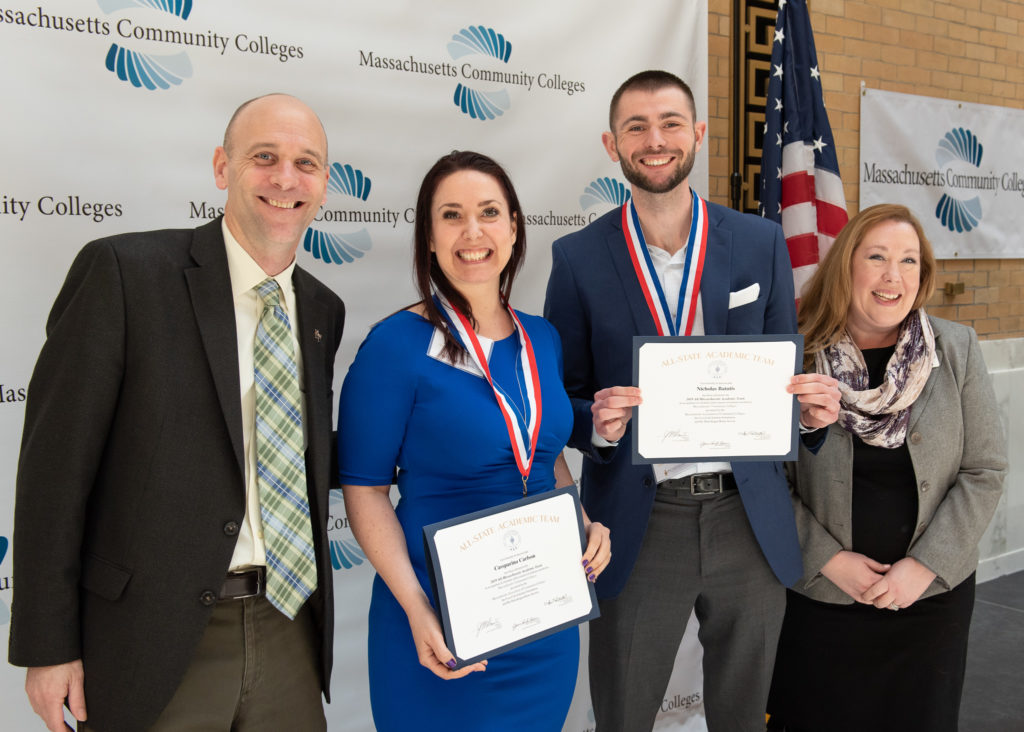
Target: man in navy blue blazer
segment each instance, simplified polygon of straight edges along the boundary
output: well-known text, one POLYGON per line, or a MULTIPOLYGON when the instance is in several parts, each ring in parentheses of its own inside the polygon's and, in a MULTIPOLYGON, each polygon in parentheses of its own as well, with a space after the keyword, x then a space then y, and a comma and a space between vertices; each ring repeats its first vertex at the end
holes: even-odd
MULTIPOLYGON (((597 583, 603 616, 590 625, 591 692, 599 732, 652 729, 692 607, 697 614, 704 653, 705 714, 711 732, 763 730, 765 704, 785 602, 784 589, 803 575, 800 547, 781 462, 631 464, 629 416, 642 397, 632 382, 632 338, 636 335, 733 335, 797 332, 792 269, 779 225, 704 201, 690 189, 688 177, 707 128, 697 120, 693 95, 682 79, 663 71, 643 71, 623 83, 613 96, 604 148, 632 185, 632 201, 555 243, 544 313, 563 337, 565 385, 576 413, 570 445, 583 452, 582 499, 589 516, 611 528, 615 557, 597 583), (700 278, 683 276, 697 270, 703 247, 703 268, 700 278)), ((830 377, 798 374, 787 389, 800 399, 802 426, 813 429, 836 421, 839 389, 830 377)))

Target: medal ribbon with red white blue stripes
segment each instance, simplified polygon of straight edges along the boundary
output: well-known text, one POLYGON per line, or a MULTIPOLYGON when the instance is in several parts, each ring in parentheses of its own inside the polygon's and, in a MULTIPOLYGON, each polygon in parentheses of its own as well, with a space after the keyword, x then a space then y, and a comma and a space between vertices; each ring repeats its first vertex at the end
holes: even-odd
POLYGON ((527 482, 536 450, 542 415, 542 400, 535 354, 530 340, 525 329, 510 305, 508 309, 520 342, 520 358, 526 388, 524 397, 529 415, 528 434, 524 434, 511 404, 496 386, 491 375, 485 352, 467 317, 451 305, 441 293, 437 292, 435 297, 446 316, 446 320, 490 385, 504 419, 518 469, 522 477, 523 495, 527 495, 527 482))
POLYGON ((659 336, 691 335, 695 316, 707 244, 708 222, 706 202, 691 190, 693 198, 691 227, 687 240, 683 275, 674 322, 671 317, 666 297, 647 248, 639 219, 632 198, 622 206, 622 225, 632 263, 659 336), (683 320, 685 312, 685 327, 683 320))

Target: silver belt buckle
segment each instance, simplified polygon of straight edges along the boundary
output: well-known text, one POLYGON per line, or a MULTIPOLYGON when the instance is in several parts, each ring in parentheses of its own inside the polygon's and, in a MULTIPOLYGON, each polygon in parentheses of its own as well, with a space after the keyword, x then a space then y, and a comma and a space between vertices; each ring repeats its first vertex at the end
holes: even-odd
POLYGON ((723 492, 722 479, 723 473, 699 473, 690 476, 690 493, 695 496, 717 494, 723 492), (713 479, 715 482, 715 486, 709 486, 713 479))
POLYGON ((253 569, 239 572, 233 572, 228 574, 243 575, 253 574, 255 581, 255 590, 248 594, 234 596, 230 599, 237 600, 261 596, 265 590, 265 570, 255 566, 253 569))

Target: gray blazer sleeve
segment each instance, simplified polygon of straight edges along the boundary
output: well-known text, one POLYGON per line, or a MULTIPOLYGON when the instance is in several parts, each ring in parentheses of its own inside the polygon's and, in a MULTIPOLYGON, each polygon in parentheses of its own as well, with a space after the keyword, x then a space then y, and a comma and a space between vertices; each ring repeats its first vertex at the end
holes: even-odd
MULTIPOLYGON (((941 398, 938 428, 942 430, 944 421, 950 433, 959 432, 962 438, 958 470, 949 475, 948 486, 934 483, 926 487, 919 478, 920 513, 924 528, 920 526, 907 554, 937 573, 937 579, 945 589, 953 588, 975 571, 978 559, 978 544, 992 517, 1000 497, 1007 466, 1005 439, 998 418, 998 409, 993 389, 975 332, 966 326, 955 329, 945 327, 955 324, 935 322, 937 334, 942 333, 946 357, 950 363, 954 382, 959 391, 955 394, 935 394, 932 398, 941 398), (924 497, 934 489, 943 494, 941 500, 934 505, 924 497)), ((922 448, 921 463, 942 458, 922 448)), ((956 446, 939 444, 938 448, 956 451, 956 446)), ((919 452, 911 439, 912 458, 919 452)), ((915 470, 920 461, 915 459, 915 470)))

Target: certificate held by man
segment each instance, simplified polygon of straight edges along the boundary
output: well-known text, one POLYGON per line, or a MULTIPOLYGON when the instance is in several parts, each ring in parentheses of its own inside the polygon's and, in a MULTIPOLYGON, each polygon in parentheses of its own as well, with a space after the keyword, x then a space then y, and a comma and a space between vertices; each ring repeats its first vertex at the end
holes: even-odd
POLYGON ((798 401, 786 389, 792 375, 800 373, 804 339, 799 335, 750 336, 634 337, 634 380, 643 393, 643 404, 634 409, 633 463, 766 460, 791 460, 796 458, 799 409, 798 401))
POLYGON ((459 668, 599 616, 594 587, 580 570, 580 558, 586 542, 579 499, 573 485, 424 527, 423 531, 435 600, 447 646, 455 656, 459 668))

